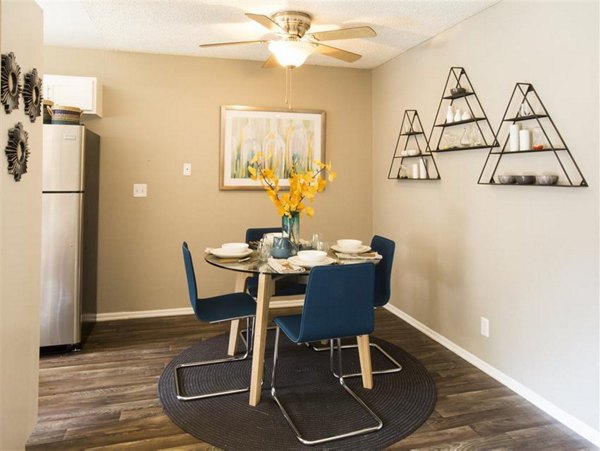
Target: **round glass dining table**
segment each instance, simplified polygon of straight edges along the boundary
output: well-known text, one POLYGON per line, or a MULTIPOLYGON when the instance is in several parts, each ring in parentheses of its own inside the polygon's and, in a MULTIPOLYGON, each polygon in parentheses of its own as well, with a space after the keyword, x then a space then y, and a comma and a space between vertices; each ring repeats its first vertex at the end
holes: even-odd
MULTIPOLYGON (((263 378, 264 360, 266 341, 269 304, 273 291, 275 279, 280 277, 295 276, 310 273, 307 268, 302 272, 279 273, 275 270, 265 261, 259 259, 257 251, 253 251, 249 256, 238 258, 220 258, 207 252, 204 257, 206 262, 216 267, 236 272, 235 292, 244 292, 246 279, 251 274, 258 274, 258 286, 256 312, 256 320, 254 326, 252 364, 249 401, 250 405, 255 406, 259 404, 261 397, 261 385, 263 378)), ((361 370, 363 374, 363 387, 372 388, 373 384, 372 380, 370 354, 367 353, 369 347, 368 334, 358 343, 361 351, 361 370)), ((240 328, 240 320, 232 320, 231 324, 228 349, 228 354, 233 356, 236 352, 240 328)))
MULTIPOLYGON (((256 319, 254 327, 254 333, 249 403, 253 406, 259 405, 261 395, 261 382, 263 378, 264 358, 266 339, 269 304, 273 289, 273 281, 276 276, 287 276, 277 272, 265 261, 259 260, 257 251, 253 251, 249 256, 240 258, 220 258, 209 253, 205 253, 205 261, 214 266, 237 273, 235 288, 235 292, 243 292, 245 288, 245 282, 249 274, 258 274, 258 285, 256 313, 256 319)), ((240 320, 232 320, 231 325, 228 349, 228 355, 235 355, 240 327, 240 320)), ((297 275, 303 273, 291 273, 288 275, 297 275)))

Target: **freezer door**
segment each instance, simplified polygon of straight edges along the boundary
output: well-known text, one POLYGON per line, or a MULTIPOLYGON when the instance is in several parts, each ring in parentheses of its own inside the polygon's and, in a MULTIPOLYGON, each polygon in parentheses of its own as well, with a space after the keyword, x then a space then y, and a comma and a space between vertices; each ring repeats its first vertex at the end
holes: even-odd
POLYGON ((42 195, 42 229, 41 296, 40 316, 41 328, 40 346, 49 346, 75 344, 81 342, 81 327, 80 323, 81 307, 81 245, 82 231, 81 224, 82 194, 52 193, 42 195))
POLYGON ((51 125, 45 124, 43 128, 43 182, 42 191, 49 191, 77 192, 83 190, 84 182, 83 178, 84 150, 82 137, 83 131, 83 126, 73 125, 51 125))

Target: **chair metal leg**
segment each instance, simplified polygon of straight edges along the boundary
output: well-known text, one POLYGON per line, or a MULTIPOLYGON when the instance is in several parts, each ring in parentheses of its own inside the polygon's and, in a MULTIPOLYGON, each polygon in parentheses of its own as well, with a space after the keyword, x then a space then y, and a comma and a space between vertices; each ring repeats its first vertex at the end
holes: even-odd
MULTIPOLYGON (((401 371, 402 367, 400 363, 396 360, 386 351, 379 345, 371 342, 370 347, 374 348, 381 352, 386 359, 391 362, 394 366, 393 368, 378 370, 373 370, 372 373, 374 375, 395 373, 401 371)), ((321 347, 309 345, 314 351, 320 352, 327 351, 331 348, 328 346, 321 346, 321 347)), ((360 377, 362 373, 358 373, 344 374, 343 377, 348 378, 360 377)), ((344 346, 343 344, 342 349, 355 349, 359 346, 356 344, 349 344, 344 346)), ((339 378, 339 374, 335 372, 332 366, 332 374, 337 378, 339 378)))
MULTIPOLYGON (((241 329, 239 333, 240 338, 246 346, 246 339, 245 334, 247 334, 247 329, 241 329)), ((266 330, 268 331, 272 330, 276 330, 276 326, 268 326, 266 330)), ((255 318, 253 318, 252 329, 250 330, 254 330, 254 326, 255 318)), ((252 351, 252 347, 253 343, 251 343, 250 346, 250 352, 252 351)))
MULTIPOLYGON (((284 417, 300 442, 306 445, 314 445, 373 432, 382 428, 383 424, 382 420, 359 398, 357 394, 346 385, 343 376, 339 378, 340 385, 344 388, 347 393, 352 396, 375 421, 376 425, 342 434, 322 438, 314 440, 309 440, 303 437, 289 414, 276 394, 275 381, 278 353, 280 329, 277 326, 275 341, 275 345, 271 383, 271 395, 278 405, 284 417)), ((338 353, 338 366, 340 374, 343 374, 342 367, 341 339, 337 339, 338 353)), ((333 340, 330 340, 330 350, 331 362, 333 359, 333 340)))
MULTIPOLYGON (((250 348, 249 343, 246 342, 246 350, 243 356, 237 357, 233 357, 208 361, 191 362, 178 365, 175 368, 175 382, 177 399, 183 401, 187 401, 207 398, 232 394, 245 392, 249 391, 249 386, 241 388, 227 390, 197 395, 186 395, 183 389, 182 382, 180 378, 180 370, 184 368, 189 368, 201 366, 220 364, 242 361, 248 357, 250 353, 250 348)), ((250 327, 250 318, 246 318, 247 325, 246 326, 248 330, 250 327)))

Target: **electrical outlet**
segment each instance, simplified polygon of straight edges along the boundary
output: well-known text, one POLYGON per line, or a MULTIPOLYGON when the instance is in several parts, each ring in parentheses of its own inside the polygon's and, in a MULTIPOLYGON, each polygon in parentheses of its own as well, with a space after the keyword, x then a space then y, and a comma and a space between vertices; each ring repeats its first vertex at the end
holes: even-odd
POLYGON ((191 163, 184 163, 183 166, 183 175, 186 176, 191 176, 191 174, 192 168, 191 163))
POLYGON ((485 336, 485 337, 489 338, 489 321, 487 318, 483 317, 481 317, 480 329, 481 335, 485 336))
POLYGON ((147 197, 147 184, 134 184, 133 187, 133 197, 147 197))

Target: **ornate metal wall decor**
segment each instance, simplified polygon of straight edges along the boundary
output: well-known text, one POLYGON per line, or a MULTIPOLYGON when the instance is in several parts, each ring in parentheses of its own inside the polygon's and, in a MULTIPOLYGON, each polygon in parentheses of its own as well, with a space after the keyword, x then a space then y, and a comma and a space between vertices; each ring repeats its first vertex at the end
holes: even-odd
POLYGON ((0 100, 4 107, 6 113, 9 114, 14 109, 18 109, 19 105, 19 96, 21 95, 22 87, 20 79, 20 68, 16 61, 15 55, 11 52, 6 55, 2 53, 1 60, 0 100))
POLYGON ((8 130, 8 143, 5 149, 5 153, 8 160, 8 173, 14 176, 15 181, 20 181, 21 175, 27 173, 27 161, 30 153, 28 145, 28 133, 23 129, 23 125, 20 121, 14 128, 8 130))
POLYGON ((23 96, 25 113, 29 116, 31 122, 35 122, 36 118, 41 115, 42 95, 42 80, 38 75, 37 69, 35 67, 32 71, 25 74, 24 79, 23 96))

